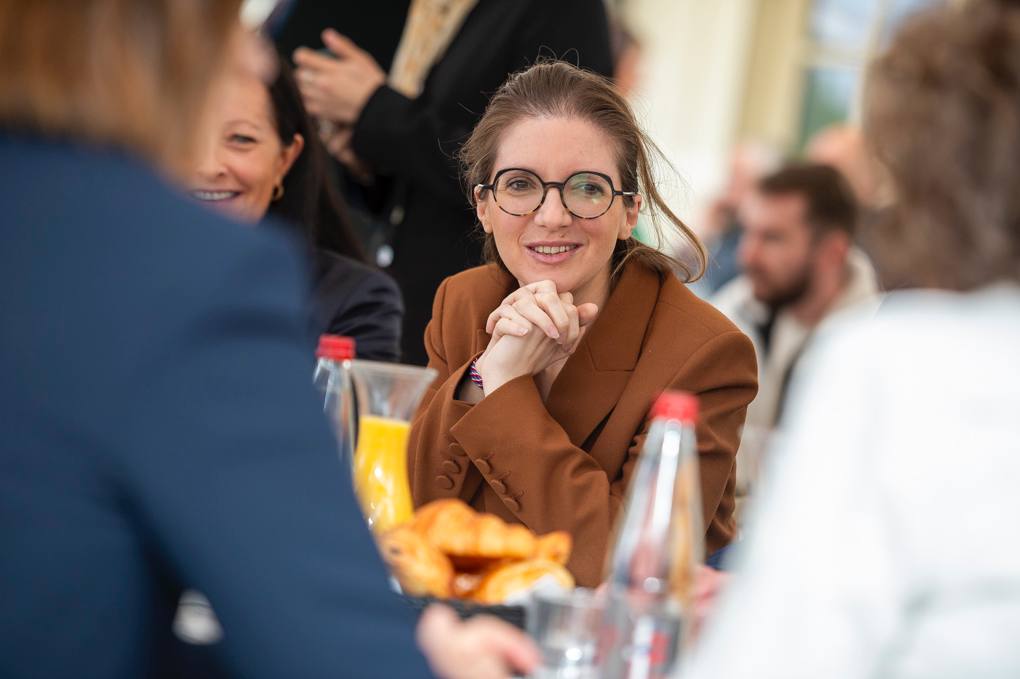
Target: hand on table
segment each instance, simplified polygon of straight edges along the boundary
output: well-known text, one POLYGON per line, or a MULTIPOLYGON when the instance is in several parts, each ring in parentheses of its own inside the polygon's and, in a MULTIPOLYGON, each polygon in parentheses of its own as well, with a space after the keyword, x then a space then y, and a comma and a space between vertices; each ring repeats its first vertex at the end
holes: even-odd
POLYGON ((571 293, 559 293, 551 281, 541 281, 520 288, 507 297, 487 318, 486 329, 492 336, 488 346, 476 366, 483 379, 486 393, 490 393, 512 379, 526 375, 535 375, 570 356, 576 350, 585 329, 597 316, 598 310, 596 305, 588 303, 575 306, 571 293))
POLYGON ((453 610, 445 606, 433 604, 427 608, 418 624, 417 633, 418 644, 428 660, 433 672, 444 679, 502 679, 517 675, 528 675, 539 665, 540 657, 537 647, 523 632, 496 618, 481 616, 462 622, 453 610))

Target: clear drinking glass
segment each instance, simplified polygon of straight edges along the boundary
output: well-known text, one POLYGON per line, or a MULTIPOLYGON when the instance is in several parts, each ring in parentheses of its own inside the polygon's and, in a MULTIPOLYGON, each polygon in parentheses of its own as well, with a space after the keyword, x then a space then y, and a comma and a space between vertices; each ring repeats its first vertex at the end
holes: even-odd
POLYGON ((528 608, 527 621, 527 631, 540 648, 542 655, 542 665, 530 676, 536 679, 593 679, 596 675, 595 663, 596 639, 601 622, 602 605, 593 590, 579 588, 568 592, 536 592, 528 608))

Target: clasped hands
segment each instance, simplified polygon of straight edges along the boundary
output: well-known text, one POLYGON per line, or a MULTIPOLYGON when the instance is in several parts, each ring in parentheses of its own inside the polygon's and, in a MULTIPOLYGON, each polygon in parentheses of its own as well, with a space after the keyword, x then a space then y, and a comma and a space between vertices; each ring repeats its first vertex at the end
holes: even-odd
POLYGON ((524 375, 538 375, 548 369, 556 369, 575 351, 586 329, 598 315, 598 307, 592 303, 575 304, 571 292, 559 292, 552 281, 545 280, 523 286, 509 295, 489 316, 486 323, 486 332, 492 336, 486 349, 476 363, 476 367, 483 380, 486 396, 507 382, 524 375))

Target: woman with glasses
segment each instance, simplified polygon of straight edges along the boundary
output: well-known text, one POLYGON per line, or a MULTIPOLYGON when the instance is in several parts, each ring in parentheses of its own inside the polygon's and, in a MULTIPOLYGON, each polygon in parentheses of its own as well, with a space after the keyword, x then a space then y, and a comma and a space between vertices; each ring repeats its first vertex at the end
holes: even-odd
POLYGON ((718 312, 689 292, 674 272, 689 282, 701 274, 705 255, 695 236, 667 207, 654 186, 649 159, 655 147, 637 125, 628 104, 605 79, 563 63, 540 63, 514 76, 496 93, 461 153, 489 264, 450 277, 438 290, 426 338, 430 366, 440 372, 413 423, 409 453, 410 476, 416 505, 440 498, 460 498, 475 507, 541 532, 565 528, 575 539, 570 568, 581 586, 599 582, 611 529, 648 427, 648 410, 654 398, 666 388, 695 392, 701 403, 698 436, 706 537, 709 554, 727 545, 734 535, 734 457, 746 407, 756 393, 756 365, 750 341, 718 312), (635 240, 631 235, 642 207, 669 224, 695 255, 697 266, 686 266, 635 240))

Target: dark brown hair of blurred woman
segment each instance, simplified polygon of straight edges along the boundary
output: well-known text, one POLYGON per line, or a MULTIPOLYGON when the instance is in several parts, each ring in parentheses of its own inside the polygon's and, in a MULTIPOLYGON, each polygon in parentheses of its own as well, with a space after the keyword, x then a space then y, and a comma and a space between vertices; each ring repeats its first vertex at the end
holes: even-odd
POLYGON ((891 175, 895 199, 880 228, 882 247, 878 254, 879 266, 916 286, 968 291, 998 281, 1020 281, 1020 0, 972 0, 925 12, 906 23, 890 48, 871 67, 865 102, 865 128, 871 144, 891 175))
POLYGON ((315 124, 305 110, 293 72, 282 55, 278 55, 278 74, 268 89, 277 133, 283 144, 289 144, 297 133, 306 141, 304 147, 283 179, 284 194, 281 198, 270 203, 268 214, 278 217, 291 224, 301 227, 304 236, 310 245, 365 262, 366 258, 353 230, 346 204, 329 170, 327 152, 320 142, 315 124))
MULTIPOLYGON (((682 279, 689 282, 701 278, 707 258, 700 240, 669 207, 657 189, 652 166, 653 158, 663 156, 654 143, 641 129, 628 102, 606 78, 557 60, 537 64, 510 77, 491 99, 481 119, 460 151, 470 202, 475 203, 474 186, 491 181, 497 149, 503 135, 514 124, 528 118, 559 117, 577 118, 593 124, 615 142, 617 160, 623 191, 635 191, 642 195, 659 242, 665 244, 658 218, 660 214, 669 222, 687 247, 694 262, 678 261, 632 237, 619 243, 613 256, 614 278, 629 258, 636 258, 660 273, 679 271, 682 279)), ((487 234, 484 250, 487 261, 501 263, 492 236, 487 234)))
POLYGON ((238 18, 242 0, 0 0, 0 127, 127 149, 172 172, 186 172, 211 85, 223 67, 234 41, 240 38, 238 18))

